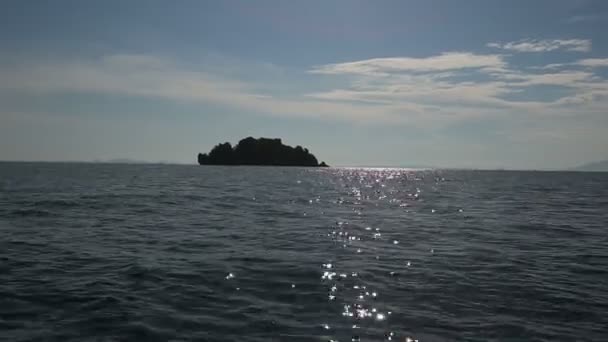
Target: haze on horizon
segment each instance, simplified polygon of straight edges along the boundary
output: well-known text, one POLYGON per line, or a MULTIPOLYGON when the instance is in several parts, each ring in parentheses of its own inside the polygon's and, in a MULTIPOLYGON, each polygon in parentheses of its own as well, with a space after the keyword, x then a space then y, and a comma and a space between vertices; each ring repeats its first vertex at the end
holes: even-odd
POLYGON ((495 0, 451 1, 193 1, 50 1, 4 0, 0 18, 0 160, 87 161, 123 158, 136 160, 196 163, 196 155, 223 141, 235 142, 245 137, 281 137, 286 144, 307 146, 319 159, 339 166, 417 166, 534 169, 569 168, 608 157, 608 1, 594 0, 499 1, 495 0))

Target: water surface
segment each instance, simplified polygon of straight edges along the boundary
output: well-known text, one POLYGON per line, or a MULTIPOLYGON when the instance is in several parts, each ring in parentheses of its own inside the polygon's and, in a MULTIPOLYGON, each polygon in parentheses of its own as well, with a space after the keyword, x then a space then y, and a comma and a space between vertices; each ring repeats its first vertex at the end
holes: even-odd
POLYGON ((54 340, 63 341, 135 340, 158 341, 492 341, 603 341, 608 335, 608 173, 512 172, 382 169, 240 167, 35 163, 0 163, 0 339, 10 341, 54 340))

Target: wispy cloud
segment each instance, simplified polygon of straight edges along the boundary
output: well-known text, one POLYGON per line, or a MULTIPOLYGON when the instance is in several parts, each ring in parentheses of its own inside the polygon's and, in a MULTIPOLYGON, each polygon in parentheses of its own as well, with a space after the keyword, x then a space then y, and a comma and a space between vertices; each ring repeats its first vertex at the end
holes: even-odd
POLYGON ((592 58, 588 59, 584 59, 580 60, 575 63, 577 65, 588 67, 608 67, 608 58, 592 58))
MULTIPOLYGON (((256 83, 255 79, 247 82, 232 72, 227 74, 210 67, 200 71, 167 59, 149 55, 115 54, 94 59, 49 63, 26 63, 1 70, 0 89, 10 89, 33 93, 105 93, 218 105, 246 113, 254 113, 285 117, 299 117, 367 123, 405 123, 413 125, 445 125, 455 121, 474 117, 519 114, 584 113, 583 109, 576 111, 561 107, 584 106, 591 112, 605 108, 608 82, 594 71, 594 67, 608 66, 608 59, 585 59, 538 69, 518 68, 509 64, 508 55, 449 52, 425 57, 408 57, 380 58, 315 66, 301 75, 315 79, 310 85, 288 94, 273 91, 267 84, 256 83), (559 96, 549 98, 532 94, 521 100, 517 95, 527 92, 531 87, 554 86, 560 89, 559 96)), ((280 81, 272 87, 285 86, 280 81)))
POLYGON ((572 23, 591 22, 597 20, 599 16, 595 15, 574 15, 576 16, 569 17, 565 22, 572 23))
POLYGON ((494 42, 486 44, 488 47, 519 52, 547 52, 559 50, 578 52, 587 52, 591 51, 592 44, 590 40, 586 39, 558 39, 546 40, 524 39, 522 40, 504 43, 494 42))
POLYGON ((403 113, 407 113, 410 117, 423 112, 422 106, 404 104, 375 107, 357 104, 320 101, 304 96, 279 96, 258 90, 258 84, 237 81, 221 74, 191 70, 169 60, 147 55, 118 54, 106 56, 95 60, 64 62, 48 64, 26 64, 1 70, 0 89, 9 89, 34 93, 100 93, 157 98, 173 101, 183 101, 216 104, 246 112, 279 116, 315 118, 329 120, 341 120, 353 122, 399 122, 405 120, 403 113))
POLYGON ((556 70, 563 69, 561 70, 571 69, 574 67, 585 68, 589 69, 598 68, 608 67, 608 58, 589 58, 585 59, 582 59, 567 63, 553 63, 542 66, 532 67, 529 69, 540 70, 556 70))
POLYGON ((570 64, 566 63, 552 63, 543 66, 535 67, 531 67, 532 69, 543 70, 553 70, 562 68, 570 64))
POLYGON ((519 72, 496 74, 496 76, 500 79, 512 81, 511 86, 517 86, 548 85, 565 86, 563 87, 572 86, 577 82, 592 81, 594 76, 594 74, 590 72, 580 71, 561 71, 563 72, 543 73, 538 74, 519 72))
POLYGON ((116 54, 107 56, 94 60, 58 62, 56 63, 28 64, 2 71, 9 76, 10 82, 0 82, 0 87, 22 89, 38 92, 97 92, 168 98, 182 100, 207 99, 223 98, 225 94, 238 93, 249 98, 257 95, 247 91, 245 83, 219 78, 204 72, 182 70, 169 61, 154 56, 142 55, 116 54))
POLYGON ((522 114, 582 115, 587 110, 592 111, 605 105, 608 86, 607 80, 592 70, 581 70, 579 66, 592 66, 596 67, 608 65, 608 59, 587 59, 571 63, 551 64, 545 67, 532 68, 518 67, 508 64, 508 56, 493 55, 489 58, 483 55, 467 54, 471 59, 483 62, 473 63, 453 62, 442 64, 438 67, 432 62, 454 54, 447 53, 442 55, 413 59, 404 57, 376 59, 318 66, 310 72, 326 74, 328 78, 333 75, 348 74, 354 76, 346 86, 326 91, 310 93, 306 95, 317 100, 372 104, 377 106, 401 104, 415 104, 425 109, 430 117, 448 109, 452 115, 460 118, 511 113, 516 112, 522 114), (579 111, 573 111, 571 106, 579 106, 579 111), (548 91, 552 96, 544 96, 548 91), (525 93, 525 97, 518 96, 525 93))
POLYGON ((422 58, 403 57, 387 58, 378 58, 342 63, 329 64, 315 67, 309 72, 320 74, 355 74, 386 75, 390 73, 418 71, 421 72, 454 70, 472 68, 495 67, 499 68, 505 65, 502 56, 493 54, 487 55, 483 55, 465 52, 447 52, 439 55, 422 58))

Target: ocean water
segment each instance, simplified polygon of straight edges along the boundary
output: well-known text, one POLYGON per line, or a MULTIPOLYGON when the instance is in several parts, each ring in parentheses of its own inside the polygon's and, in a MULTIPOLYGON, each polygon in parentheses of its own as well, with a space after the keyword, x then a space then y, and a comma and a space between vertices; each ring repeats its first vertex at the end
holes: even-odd
POLYGON ((527 341, 608 341, 608 173, 512 172, 382 169, 240 167, 35 163, 0 163, 0 341, 527 341))

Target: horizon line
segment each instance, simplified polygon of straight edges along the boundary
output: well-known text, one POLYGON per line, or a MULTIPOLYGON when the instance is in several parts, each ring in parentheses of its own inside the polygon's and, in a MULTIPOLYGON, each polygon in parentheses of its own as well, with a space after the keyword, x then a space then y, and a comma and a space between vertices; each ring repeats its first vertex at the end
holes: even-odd
MULTIPOLYGON (((608 171, 590 171, 578 169, 582 166, 568 168, 518 168, 496 167, 470 167, 448 166, 414 166, 392 165, 368 165, 330 165, 330 168, 353 169, 406 169, 412 171, 452 170, 455 171, 526 171, 549 172, 608 172, 608 171)), ((0 163, 43 163, 50 164, 54 163, 61 164, 93 164, 138 165, 164 165, 187 166, 201 166, 195 162, 190 163, 173 161, 151 161, 129 160, 119 160, 123 158, 116 158, 116 160, 20 160, 0 160, 0 163)), ((251 167, 259 166, 272 167, 274 165, 225 165, 232 167, 244 166, 251 167)), ((223 165, 203 165, 206 166, 225 166, 223 165)))

